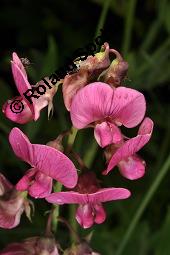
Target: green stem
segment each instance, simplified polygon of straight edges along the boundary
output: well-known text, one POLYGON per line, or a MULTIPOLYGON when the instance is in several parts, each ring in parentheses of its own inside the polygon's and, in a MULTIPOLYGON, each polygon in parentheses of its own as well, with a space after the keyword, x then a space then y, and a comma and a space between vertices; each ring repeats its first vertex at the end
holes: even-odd
POLYGON ((170 167, 170 155, 169 155, 166 160, 162 168, 156 178, 153 182, 150 188, 143 199, 143 200, 137 210, 126 232, 116 253, 114 254, 117 255, 121 255, 131 236, 143 213, 153 196, 161 182, 165 176, 168 171, 170 167))
MULTIPOLYGON (((53 205, 52 220, 52 229, 55 234, 57 230, 58 222, 59 210, 60 206, 58 205, 53 205)), ((62 184, 58 182, 56 184, 55 182, 54 188, 54 192, 60 192, 62 189, 62 184)))
POLYGON ((104 1, 104 2, 102 10, 98 23, 95 35, 95 39, 99 34, 101 28, 102 29, 104 25, 105 21, 109 8, 111 0, 108 0, 104 1))
MULTIPOLYGON (((75 212, 76 208, 74 204, 73 206, 72 203, 69 207, 69 220, 71 227, 75 230, 73 231, 77 232, 77 223, 75 219, 75 212)), ((71 133, 68 138, 67 145, 68 143, 68 150, 69 150, 73 147, 75 140, 78 130, 76 128, 72 127, 71 133)), ((70 238, 71 242, 76 242, 75 235, 70 235, 70 238)))
POLYGON ((128 2, 128 6, 126 10, 125 25, 124 31, 124 35, 122 51, 125 56, 126 56, 129 50, 131 42, 131 37, 134 20, 135 11, 137 0, 129 0, 128 2))
POLYGON ((95 140, 94 138, 90 147, 91 148, 87 150, 85 156, 84 154, 83 160, 85 163, 85 165, 89 168, 90 168, 94 160, 96 153, 98 149, 98 145, 95 140))
POLYGON ((72 127, 70 135, 69 134, 67 143, 69 148, 71 148, 73 146, 78 130, 76 128, 72 127))
MULTIPOLYGON (((69 206, 69 221, 70 225, 74 231, 76 234, 77 232, 78 226, 75 218, 76 210, 76 205, 72 204, 69 206)), ((74 242, 78 241, 76 239, 76 236, 75 235, 71 235, 70 237, 70 241, 74 243, 74 242)))

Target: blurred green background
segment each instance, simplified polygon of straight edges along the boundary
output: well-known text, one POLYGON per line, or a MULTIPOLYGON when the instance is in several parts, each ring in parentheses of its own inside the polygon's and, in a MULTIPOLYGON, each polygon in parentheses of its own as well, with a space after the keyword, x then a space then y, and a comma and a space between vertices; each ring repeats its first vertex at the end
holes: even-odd
MULTIPOLYGON (((170 133, 170 12, 170 1, 166 0, 90 0, 55 0, 42 1, 24 0, 13 1, 7 0, 0 0, 0 15, 1 42, 0 59, 0 106, 8 99, 17 94, 11 72, 10 61, 12 52, 16 51, 20 57, 27 57, 32 64, 28 71, 33 84, 41 78, 50 74, 65 62, 66 57, 72 56, 73 51, 93 41, 100 28, 104 28, 106 39, 111 47, 121 52, 129 64, 128 78, 124 81, 125 85, 138 89, 145 95, 147 102, 147 115, 153 119, 155 124, 153 135, 149 144, 145 146, 139 154, 145 159, 147 165, 145 177, 136 181, 129 181, 122 177, 117 170, 112 171, 110 175, 103 178, 100 173, 104 166, 104 158, 101 149, 97 148, 93 136, 93 131, 88 129, 79 131, 74 147, 90 168, 95 170, 105 186, 126 187, 132 191, 132 197, 126 201, 107 203, 106 208, 108 217, 104 224, 93 227, 93 235, 91 243, 93 249, 105 255, 148 255, 170 255, 170 173, 169 169, 170 133)), ((37 122, 24 125, 17 125, 8 120, 0 113, 0 170, 14 184, 18 181, 28 167, 14 156, 8 142, 8 133, 12 127, 17 126, 27 133, 33 143, 46 143, 54 138, 61 132, 71 127, 69 116, 64 107, 60 89, 54 100, 54 114, 52 119, 48 121, 47 110, 42 111, 41 117, 37 122)), ((35 213, 31 224, 23 215, 20 226, 12 230, 6 230, 0 229, 0 246, 1 250, 8 242, 18 241, 29 236, 43 234, 47 217, 44 213, 51 207, 42 200, 37 200, 35 204, 35 213)), ((70 234, 64 225, 60 223, 56 236, 64 248, 70 244, 70 234)), ((62 206, 60 213, 67 218, 69 213, 68 206, 62 206)), ((92 230, 82 230, 78 226, 78 232, 84 237, 92 230)), ((138 128, 128 131, 129 136, 135 136, 138 128)))

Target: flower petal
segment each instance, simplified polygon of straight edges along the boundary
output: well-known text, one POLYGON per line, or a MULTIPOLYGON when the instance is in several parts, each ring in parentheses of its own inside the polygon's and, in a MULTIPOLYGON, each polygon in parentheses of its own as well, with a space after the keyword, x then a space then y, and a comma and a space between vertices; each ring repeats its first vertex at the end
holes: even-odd
POLYGON ((33 154, 32 145, 26 135, 18 128, 13 128, 10 133, 9 136, 9 141, 15 154, 22 160, 30 164, 31 166, 31 162, 33 161, 33 154))
POLYGON ((86 229, 86 228, 90 228, 93 224, 94 222, 94 218, 93 209, 90 204, 83 204, 85 205, 80 205, 77 210, 76 213, 76 219, 81 226, 86 229))
POLYGON ((46 175, 60 182, 65 186, 69 188, 73 188, 76 184, 78 178, 76 169, 74 165, 70 159, 61 152, 51 147, 44 145, 35 144, 31 144, 28 139, 24 134, 22 131, 17 128, 13 128, 11 132, 10 131, 9 140, 11 145, 16 155, 20 158, 28 163, 33 167, 37 168, 40 171, 46 175))
POLYGON ((104 222, 106 218, 106 213, 104 207, 103 208, 102 204, 96 204, 94 205, 95 213, 95 223, 100 224, 104 222))
POLYGON ((118 127, 112 123, 108 122, 103 122, 100 124, 98 124, 95 126, 94 133, 95 138, 99 145, 103 148, 108 145, 114 143, 119 143, 121 141, 122 137, 121 133, 118 127))
POLYGON ((45 174, 60 182, 65 186, 69 188, 73 188, 77 183, 78 176, 77 175, 77 171, 74 165, 70 159, 61 152, 51 147, 45 145, 33 144, 33 158, 32 165, 45 174))
POLYGON ((3 228, 10 229, 15 227, 19 224, 21 215, 22 214, 24 210, 23 201, 23 197, 19 196, 16 192, 16 195, 11 195, 11 197, 7 200, 0 200, 0 227, 3 228))
POLYGON ((129 190, 122 188, 103 188, 94 193, 90 194, 88 194, 89 203, 97 204, 101 202, 105 202, 110 201, 124 199, 128 198, 131 194, 129 190))
POLYGON ((26 103, 21 96, 19 96, 12 99, 8 100, 4 103, 4 104, 2 108, 2 112, 4 113, 5 117, 12 121, 16 123, 23 124, 30 122, 32 119, 33 121, 33 116, 31 111, 30 109, 26 103))
POLYGON ((16 185, 16 189, 19 191, 24 191, 28 190, 28 189, 30 185, 30 184, 34 178, 35 175, 37 171, 37 169, 33 168, 31 168, 31 169, 26 172, 26 173, 19 181, 16 185))
POLYGON ((139 129, 138 134, 136 137, 130 139, 123 144, 113 155, 108 165, 106 170, 102 173, 105 174, 106 174, 110 172, 120 161, 125 159, 131 156, 141 149, 150 139, 152 134, 153 126, 153 121, 149 118, 145 118, 141 125, 139 129))
POLYGON ((33 160, 33 152, 32 145, 29 140, 26 136, 21 130, 17 128, 13 128, 10 133, 9 136, 9 141, 15 154, 22 160, 30 164, 30 166, 33 160))
POLYGON ((21 68, 20 70, 20 67, 13 61, 11 61, 12 72, 13 74, 14 79, 17 89, 21 96, 22 97, 23 97, 23 93, 25 93, 28 89, 32 89, 32 88, 29 82, 28 81, 27 76, 25 76, 25 74, 21 68))
POLYGON ((82 89, 78 91, 78 92, 74 97, 71 106, 71 118, 72 122, 75 127, 80 129, 95 121, 110 117, 114 121, 119 125, 123 125, 130 128, 135 126, 139 124, 142 120, 144 116, 146 108, 145 98, 144 98, 143 94, 133 89, 123 87, 119 87, 115 89, 111 88, 110 86, 105 83, 99 82, 95 82, 88 85, 82 89))
POLYGON ((86 194, 81 194, 77 192, 71 191, 68 191, 64 192, 59 192, 53 193, 46 197, 46 200, 51 203, 63 205, 61 204, 86 204, 88 201, 88 195, 86 194))
POLYGON ((35 180, 34 180, 32 185, 29 188, 29 193, 32 197, 39 198, 43 198, 47 196, 51 193, 52 187, 52 178, 48 176, 47 176, 39 171, 38 171, 35 176, 35 180))
POLYGON ((108 85, 104 83, 100 82, 95 82, 88 85, 82 89, 78 91, 78 92, 74 97, 72 101, 70 114, 71 112, 71 118, 72 122, 75 127, 80 129, 93 122, 104 118, 110 115, 110 110, 114 93, 114 90, 108 85))
POLYGON ((15 63, 19 68, 22 72, 26 79, 27 79, 27 74, 25 68, 22 63, 20 59, 17 54, 18 53, 13 52, 12 57, 12 59, 11 64, 15 63))
POLYGON ((119 87, 115 89, 112 107, 112 111, 111 115, 114 120, 120 125, 122 124, 126 127, 131 128, 136 126, 141 122, 144 117, 146 109, 146 104, 145 100, 144 95, 136 90, 124 87, 119 87))
POLYGON ((124 160, 120 161, 118 165, 120 171, 122 175, 128 179, 133 180, 141 178, 145 173, 145 162, 136 155, 133 155, 124 160))

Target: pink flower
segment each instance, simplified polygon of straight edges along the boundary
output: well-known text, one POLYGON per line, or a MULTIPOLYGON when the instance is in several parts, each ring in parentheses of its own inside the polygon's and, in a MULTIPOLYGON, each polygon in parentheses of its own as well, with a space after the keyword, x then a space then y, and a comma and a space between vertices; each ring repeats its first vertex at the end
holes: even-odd
POLYGON ((23 242, 19 243, 13 243, 8 245, 5 249, 0 252, 0 255, 37 255, 43 254, 46 255, 59 255, 59 254, 56 242, 53 238, 43 237, 33 237, 31 238, 25 239, 23 242))
POLYGON ((17 191, 9 181, 1 174, 0 175, 0 226, 1 228, 10 229, 15 227, 19 225, 21 216, 24 210, 27 212, 25 213, 29 212, 29 204, 28 202, 22 193, 17 191))
POLYGON ((31 144, 29 140, 23 132, 17 128, 13 128, 9 135, 9 141, 15 154, 22 160, 26 162, 32 166, 32 168, 26 172, 25 176, 17 183, 16 188, 21 191, 28 190, 30 195, 36 198, 42 198, 46 196, 51 192, 52 186, 52 178, 60 182, 65 186, 69 188, 73 188, 77 182, 77 172, 75 167, 71 160, 67 157, 61 152, 49 146, 45 145, 35 144, 31 144))
POLYGON ((122 141, 119 145, 113 146, 114 153, 109 161, 107 168, 103 173, 104 174, 108 174, 117 164, 118 166, 120 171, 123 176, 127 178, 132 180, 140 178, 144 175, 145 171, 145 162, 138 156, 136 154, 150 139, 152 134, 153 128, 153 121, 149 118, 145 118, 139 128, 137 136, 126 141, 122 141))
POLYGON ((105 83, 99 82, 95 82, 88 85, 79 91, 74 97, 72 101, 70 113, 72 122, 75 128, 81 129, 87 127, 89 124, 95 127, 94 132, 95 137, 99 145, 103 147, 113 143, 119 143, 122 139, 122 135, 118 127, 122 125, 128 128, 131 128, 136 126, 141 122, 144 117, 146 109, 146 105, 145 100, 143 94, 133 89, 122 87, 112 88, 105 83))
POLYGON ((74 191, 59 192, 50 194, 46 199, 48 202, 62 205, 63 204, 79 204, 76 214, 76 218, 78 222, 83 228, 87 228, 91 227, 95 223, 100 224, 104 222, 106 218, 106 214, 102 204, 104 202, 128 198, 130 195, 130 191, 126 189, 122 188, 105 188, 101 189, 97 181, 95 174, 92 172, 87 172, 79 176, 78 183, 74 191))
POLYGON ((14 80, 20 96, 19 96, 7 101, 3 106, 3 112, 7 118, 17 123, 22 124, 26 123, 32 120, 36 120, 35 121, 39 118, 41 109, 45 107, 49 104, 50 109, 51 108, 52 100, 53 97, 56 92, 56 90, 54 86, 50 89, 45 85, 44 81, 42 81, 38 82, 34 88, 38 87, 40 84, 44 86, 46 86, 47 90, 45 94, 44 95, 38 94, 34 91, 34 96, 31 97, 32 104, 24 97, 23 93, 25 93, 29 88, 30 92, 31 92, 33 88, 30 84, 28 80, 27 74, 25 68, 17 54, 14 52, 12 56, 13 57, 11 63, 12 71, 14 80), (18 106, 16 105, 15 107, 21 107, 21 103, 23 104, 24 108, 21 112, 13 112, 11 109, 12 105, 10 104, 14 101, 18 100, 22 103, 18 102, 18 106))

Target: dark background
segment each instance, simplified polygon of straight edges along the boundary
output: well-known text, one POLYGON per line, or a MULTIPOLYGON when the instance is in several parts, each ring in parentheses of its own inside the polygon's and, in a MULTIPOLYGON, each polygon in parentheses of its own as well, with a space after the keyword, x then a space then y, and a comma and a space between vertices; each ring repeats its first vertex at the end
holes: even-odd
MULTIPOLYGON (((161 171, 170 151, 170 85, 170 2, 165 0, 125 0, 101 0, 85 1, 72 0, 46 1, 20 0, 16 1, 0 0, 0 29, 1 33, 0 48, 0 106, 8 99, 17 94, 11 72, 10 61, 12 52, 16 51, 20 57, 27 57, 33 64, 27 69, 33 84, 41 78, 50 74, 60 66, 64 64, 67 56, 71 56, 76 49, 84 46, 93 41, 100 28, 104 29, 105 35, 111 47, 120 51, 129 63, 128 77, 123 84, 140 90, 145 95, 147 102, 147 116, 151 117, 155 124, 153 135, 148 145, 143 148, 139 154, 145 159, 147 165, 145 177, 136 181, 129 181, 123 178, 116 169, 107 177, 101 177, 99 170, 104 169, 104 158, 101 150, 96 148, 92 130, 81 130, 78 134, 75 144, 75 149, 85 160, 87 165, 98 172, 99 176, 103 181, 104 186, 128 187, 132 192, 132 197, 126 201, 115 202, 106 204, 106 208, 108 216, 104 224, 93 227, 94 232, 90 246, 102 254, 113 255, 121 245, 126 231, 131 225, 144 197, 148 195, 148 190, 152 188, 158 177, 161 184, 156 188, 155 192, 146 205, 133 233, 129 236, 128 243, 123 254, 147 255, 146 254, 166 255, 170 254, 170 174, 167 170, 166 177, 161 180, 161 171)), ((71 127, 69 116, 64 107, 60 89, 54 100, 55 111, 52 119, 48 122, 47 115, 47 109, 43 111, 39 120, 25 125, 18 125, 9 121, 0 113, 0 170, 14 185, 29 167, 15 157, 8 143, 8 134, 13 126, 17 126, 25 132, 33 143, 46 143, 54 138, 61 132, 71 127)), ((22 215, 21 224, 13 230, 0 230, 0 248, 4 247, 7 243, 20 240, 27 237, 43 234, 47 217, 44 213, 51 208, 42 199, 35 202, 35 215, 32 219, 32 224, 22 215)), ((60 224, 57 232, 56 237, 62 244, 64 248, 68 246, 70 234, 64 225, 60 224)), ((60 214, 68 218, 68 206, 63 206, 60 214)), ((78 227, 77 231, 81 233, 82 237, 88 234, 91 230, 82 230, 78 227)), ((138 128, 128 131, 128 136, 134 136, 138 128)))

